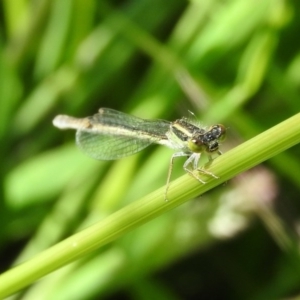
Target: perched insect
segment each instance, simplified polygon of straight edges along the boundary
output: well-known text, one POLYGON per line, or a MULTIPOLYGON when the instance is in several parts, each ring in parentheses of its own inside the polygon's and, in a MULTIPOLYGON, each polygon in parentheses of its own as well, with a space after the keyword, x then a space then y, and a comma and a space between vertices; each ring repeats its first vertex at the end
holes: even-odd
POLYGON ((172 155, 168 172, 166 188, 164 196, 166 201, 174 159, 177 157, 188 157, 183 166, 184 170, 200 182, 205 183, 194 170, 218 179, 214 174, 198 167, 200 157, 203 152, 207 154, 211 162, 213 153, 222 154, 219 149, 220 143, 225 137, 226 133, 226 128, 220 124, 214 125, 208 128, 202 128, 195 122, 191 121, 186 118, 182 118, 172 122, 161 120, 151 120, 143 119, 133 116, 108 108, 101 108, 98 113, 90 117, 82 118, 76 118, 64 115, 57 115, 53 121, 54 126, 63 129, 76 129, 76 143, 88 156, 100 160, 114 160, 131 155, 140 151, 151 144, 161 144, 178 151, 172 155))

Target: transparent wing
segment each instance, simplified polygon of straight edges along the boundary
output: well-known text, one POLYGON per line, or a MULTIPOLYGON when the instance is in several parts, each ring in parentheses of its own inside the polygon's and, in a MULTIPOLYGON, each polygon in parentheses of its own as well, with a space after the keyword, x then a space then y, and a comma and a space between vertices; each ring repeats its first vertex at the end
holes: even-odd
POLYGON ((106 135, 99 133, 95 133, 78 130, 76 134, 76 141, 78 146, 88 155, 96 159, 103 160, 113 160, 128 156, 140 151, 151 144, 152 142, 148 140, 139 140, 133 137, 117 136, 112 136, 106 135))
POLYGON ((88 155, 99 160, 113 160, 128 156, 140 151, 146 147, 153 143, 162 143, 162 139, 167 141, 166 133, 169 129, 171 123, 161 120, 145 120, 110 109, 102 108, 99 113, 82 120, 86 121, 81 123, 85 125, 77 129, 76 138, 77 145, 88 155))

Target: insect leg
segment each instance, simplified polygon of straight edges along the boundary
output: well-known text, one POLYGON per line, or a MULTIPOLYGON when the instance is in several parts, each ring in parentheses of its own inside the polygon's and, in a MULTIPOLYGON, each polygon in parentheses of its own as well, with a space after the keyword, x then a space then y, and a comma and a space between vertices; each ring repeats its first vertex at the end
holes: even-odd
MULTIPOLYGON (((165 201, 168 201, 167 197, 167 193, 169 188, 171 175, 172 173, 174 161, 175 158, 180 157, 188 157, 192 154, 183 152, 176 152, 178 153, 174 153, 171 158, 170 161, 168 173, 167 180, 166 184, 165 195, 164 194, 165 201)), ((188 161, 190 159, 189 157, 188 161)))
MULTIPOLYGON (((195 169, 199 172, 204 174, 207 175, 208 175, 216 179, 220 178, 214 174, 213 173, 208 171, 201 167, 199 169, 198 165, 195 169)), ((212 156, 210 155, 208 155, 209 162, 210 164, 213 160, 212 156)), ((223 153, 220 151, 216 152, 220 155, 223 153)), ((197 162, 198 164, 198 161, 197 162)))
POLYGON ((206 182, 202 180, 199 176, 194 173, 195 170, 198 171, 198 164, 200 157, 201 154, 199 153, 193 153, 186 161, 183 166, 184 170, 190 175, 196 179, 200 182, 204 184, 206 183, 206 182), (192 169, 189 168, 189 165, 192 165, 192 169))

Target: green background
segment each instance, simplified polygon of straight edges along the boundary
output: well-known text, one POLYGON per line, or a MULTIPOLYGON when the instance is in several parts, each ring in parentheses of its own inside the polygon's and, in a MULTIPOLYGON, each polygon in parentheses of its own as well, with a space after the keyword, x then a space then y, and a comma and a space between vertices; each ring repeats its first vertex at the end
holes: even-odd
MULTIPOLYGON (((270 0, 254 1, 232 0, 171 1, 143 0, 136 1, 50 0, 31 1, 21 0, 3 0, 0 5, 0 188, 0 271, 4 272, 19 263, 35 257, 39 253, 77 232, 92 225, 165 184, 171 151, 161 146, 152 146, 138 154, 115 162, 99 162, 85 156, 75 145, 73 131, 60 131, 52 126, 52 120, 58 113, 82 117, 94 114, 101 107, 109 107, 144 118, 174 120, 193 112, 203 124, 223 123, 228 129, 228 137, 220 149, 225 152, 299 112, 300 104, 300 76, 299 33, 300 4, 296 1, 270 0)), ((86 256, 29 286, 10 299, 270 299, 296 298, 300 293, 299 221, 300 149, 296 146, 253 169, 153 220, 86 256)), ((182 165, 185 159, 178 159, 174 165, 173 180, 183 174, 182 165)))

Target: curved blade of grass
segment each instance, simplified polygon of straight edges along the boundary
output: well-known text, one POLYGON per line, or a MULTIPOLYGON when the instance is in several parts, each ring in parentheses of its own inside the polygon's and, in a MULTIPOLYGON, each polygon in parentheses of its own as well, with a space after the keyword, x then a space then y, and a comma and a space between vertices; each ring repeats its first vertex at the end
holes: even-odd
POLYGON ((127 206, 94 225, 72 236, 58 244, 41 253, 32 259, 8 271, 0 276, 0 297, 3 298, 30 284, 45 275, 75 260, 118 238, 131 230, 198 195, 203 193, 242 172, 258 164, 295 145, 300 142, 300 112, 298 114, 277 125, 215 159, 209 168, 210 171, 219 176, 219 179, 210 178, 206 178, 207 183, 203 185, 187 175, 182 176, 171 184, 168 194, 169 199, 168 203, 164 201, 164 187, 127 206))

